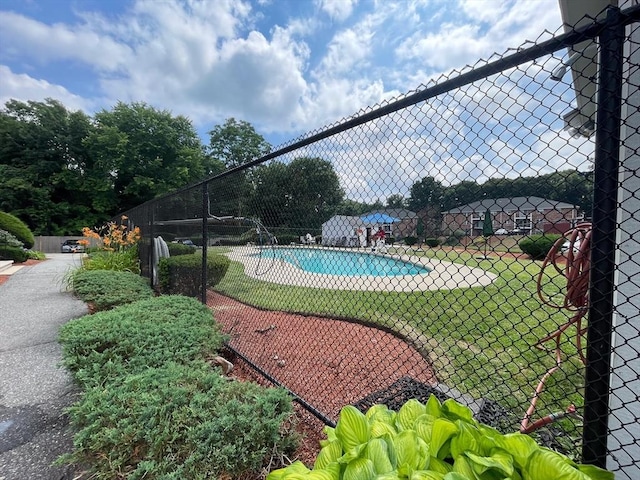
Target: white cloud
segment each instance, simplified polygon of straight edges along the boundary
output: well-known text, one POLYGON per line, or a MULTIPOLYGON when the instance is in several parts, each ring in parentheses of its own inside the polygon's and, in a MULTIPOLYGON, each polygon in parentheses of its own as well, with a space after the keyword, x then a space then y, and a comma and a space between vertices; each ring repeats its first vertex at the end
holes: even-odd
POLYGON ((12 72, 10 68, 4 65, 0 65, 0 105, 3 105, 11 99, 19 100, 25 102, 30 100, 37 101, 42 101, 49 97, 58 100, 71 110, 76 110, 91 111, 91 103, 79 96, 73 94, 62 86, 52 84, 44 80, 35 79, 25 74, 17 74, 12 72))
POLYGON ((358 1, 359 0, 317 0, 318 7, 327 14, 331 18, 338 21, 344 21, 351 15, 358 1))
POLYGON ((134 57, 131 48, 108 37, 91 30, 84 25, 79 25, 72 27, 60 24, 48 25, 12 12, 0 12, 0 43, 9 58, 27 56, 42 64, 63 60, 78 61, 91 66, 97 70, 105 72, 117 71, 131 63, 134 57))

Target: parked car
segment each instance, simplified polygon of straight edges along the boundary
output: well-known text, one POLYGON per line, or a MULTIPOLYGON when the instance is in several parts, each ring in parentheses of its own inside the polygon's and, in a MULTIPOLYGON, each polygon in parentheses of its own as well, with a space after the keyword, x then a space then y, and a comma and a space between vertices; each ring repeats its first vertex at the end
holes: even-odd
POLYGON ((197 245, 190 239, 177 239, 176 238, 175 243, 179 243, 185 245, 195 247, 197 248, 197 245))
POLYGON ((504 229, 505 228, 500 228, 495 231, 495 235, 507 235, 509 233, 508 230, 504 229))
POLYGON ((61 248, 61 253, 84 253, 85 249, 84 245, 80 244, 78 240, 67 240, 62 243, 61 248))

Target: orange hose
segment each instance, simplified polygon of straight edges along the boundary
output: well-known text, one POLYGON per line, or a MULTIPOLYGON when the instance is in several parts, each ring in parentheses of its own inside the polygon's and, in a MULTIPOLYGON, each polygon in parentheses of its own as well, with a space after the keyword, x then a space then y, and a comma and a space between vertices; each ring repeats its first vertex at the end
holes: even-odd
POLYGON ((537 295, 543 303, 551 307, 575 312, 570 319, 559 327, 552 333, 539 340, 535 345, 536 348, 547 350, 543 345, 554 339, 555 343, 554 353, 556 361, 556 365, 548 370, 540 380, 521 423, 521 433, 529 433, 561 417, 555 413, 529 425, 534 413, 537 401, 543 390, 546 380, 561 367, 562 355, 560 344, 562 334, 572 325, 576 325, 576 346, 582 363, 587 364, 582 347, 582 338, 586 333, 586 327, 582 328, 582 320, 588 312, 589 300, 588 296, 589 290, 591 235, 592 227, 591 223, 581 223, 558 239, 554 244, 544 259, 537 281, 537 295), (552 268, 566 278, 566 291, 561 305, 544 295, 543 290, 544 276, 547 268, 552 268), (565 260, 563 269, 558 263, 561 259, 565 260), (564 255, 563 247, 568 240, 568 247, 564 255))

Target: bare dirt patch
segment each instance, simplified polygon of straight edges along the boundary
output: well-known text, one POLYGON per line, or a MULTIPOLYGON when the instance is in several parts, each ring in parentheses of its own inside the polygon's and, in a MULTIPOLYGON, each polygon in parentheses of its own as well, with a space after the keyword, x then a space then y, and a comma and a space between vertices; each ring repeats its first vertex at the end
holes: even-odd
MULTIPOLYGON (((432 384, 437 381, 430 361, 405 341, 389 332, 359 323, 317 316, 309 316, 278 311, 267 311, 258 309, 213 292, 208 292, 207 302, 224 331, 230 335, 229 345, 260 368, 268 375, 334 422, 343 406, 354 403, 372 393, 386 388, 401 378, 409 376, 423 383, 432 384)), ((301 460, 312 464, 316 454, 323 424, 308 412, 297 407, 297 415, 305 440, 298 455, 301 460)), ((266 382, 245 365, 231 374, 266 382)))

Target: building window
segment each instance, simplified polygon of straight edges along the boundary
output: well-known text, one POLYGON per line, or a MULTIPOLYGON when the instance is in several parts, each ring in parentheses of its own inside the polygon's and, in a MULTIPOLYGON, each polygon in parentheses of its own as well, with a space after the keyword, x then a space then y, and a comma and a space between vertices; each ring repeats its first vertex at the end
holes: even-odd
POLYGON ((526 233, 530 233, 532 229, 532 213, 528 213, 526 212, 516 212, 514 215, 514 229, 526 233))

